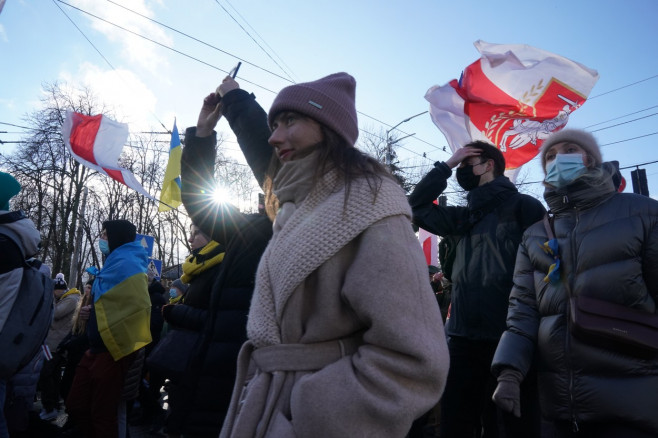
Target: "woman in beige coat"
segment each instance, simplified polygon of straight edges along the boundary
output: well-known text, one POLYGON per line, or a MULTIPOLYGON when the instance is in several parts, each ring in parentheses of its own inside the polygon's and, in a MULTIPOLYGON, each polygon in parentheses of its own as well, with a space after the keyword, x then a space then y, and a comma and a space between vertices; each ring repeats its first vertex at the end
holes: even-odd
POLYGON ((276 97, 267 120, 261 107, 229 77, 219 88, 222 102, 215 107, 212 95, 207 98, 196 135, 210 135, 221 113, 225 114, 253 171, 264 186, 268 213, 274 220, 274 234, 260 262, 247 327, 249 340, 244 344, 238 360, 238 374, 231 404, 222 431, 221 437, 405 437, 413 421, 437 403, 443 389, 449 364, 440 312, 428 281, 426 263, 410 222, 410 209, 402 190, 383 166, 354 148, 358 132, 355 104, 355 79, 345 73, 337 73, 315 81, 287 87, 276 97), (265 175, 259 174, 271 156, 271 165, 265 175))

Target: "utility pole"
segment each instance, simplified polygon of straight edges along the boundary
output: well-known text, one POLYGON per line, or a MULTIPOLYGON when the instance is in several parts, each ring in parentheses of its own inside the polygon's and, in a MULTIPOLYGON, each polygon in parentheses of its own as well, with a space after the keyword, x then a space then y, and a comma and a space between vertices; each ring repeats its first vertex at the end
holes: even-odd
POLYGON ((403 120, 388 130, 386 132, 386 154, 385 161, 386 165, 391 173, 393 170, 393 163, 392 165, 393 155, 392 146, 403 139, 407 138, 411 136, 415 135, 415 133, 404 136, 393 141, 391 141, 389 134, 399 126, 415 118, 428 112, 427 110, 407 118, 403 120))
POLYGON ((83 195, 78 223, 78 227, 76 233, 76 238, 72 258, 69 276, 69 284, 77 285, 78 267, 78 260, 80 256, 82 241, 83 228, 85 217, 85 213, 88 190, 88 188, 84 186, 83 195))

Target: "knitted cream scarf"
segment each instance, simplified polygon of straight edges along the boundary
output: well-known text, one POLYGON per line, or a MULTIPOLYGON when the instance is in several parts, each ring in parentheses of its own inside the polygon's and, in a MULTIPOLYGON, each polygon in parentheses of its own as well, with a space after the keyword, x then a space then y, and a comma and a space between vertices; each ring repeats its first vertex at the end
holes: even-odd
POLYGON ((208 269, 222 262, 225 254, 223 246, 214 241, 211 241, 198 252, 193 252, 184 262, 182 266, 183 274, 180 279, 184 283, 190 283, 193 278, 208 269))
POLYGON ((375 197, 364 177, 352 182, 349 199, 345 205, 345 186, 335 189, 338 179, 336 171, 330 171, 320 179, 311 192, 297 207, 272 238, 260 261, 247 327, 248 336, 256 348, 281 343, 280 324, 283 310, 288 299, 297 287, 313 272, 371 225, 384 218, 397 215, 405 215, 410 218, 410 208, 402 190, 396 183, 388 178, 383 178, 381 186, 375 197))

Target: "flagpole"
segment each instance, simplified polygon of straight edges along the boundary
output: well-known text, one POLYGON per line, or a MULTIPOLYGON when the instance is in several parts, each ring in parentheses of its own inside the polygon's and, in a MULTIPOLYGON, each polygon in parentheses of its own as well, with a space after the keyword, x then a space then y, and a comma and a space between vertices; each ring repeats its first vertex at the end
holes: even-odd
POLYGON ((76 239, 70 268, 69 279, 69 283, 73 287, 77 287, 78 265, 78 260, 80 255, 82 243, 83 225, 85 218, 86 203, 88 192, 88 188, 84 187, 82 200, 78 222, 78 226, 76 234, 76 239))

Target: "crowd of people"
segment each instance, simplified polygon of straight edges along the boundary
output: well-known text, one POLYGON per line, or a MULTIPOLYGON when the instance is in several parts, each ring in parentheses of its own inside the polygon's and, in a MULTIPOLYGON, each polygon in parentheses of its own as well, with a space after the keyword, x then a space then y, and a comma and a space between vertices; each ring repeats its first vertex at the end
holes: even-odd
MULTIPOLYGON (((181 198, 191 220, 188 242, 191 252, 182 265, 182 278, 165 285, 147 277, 147 255, 131 222, 114 218, 103 223, 98 242, 104 266, 89 269, 83 292, 68 286, 63 274, 40 273, 55 302, 52 322, 41 348, 15 370, 0 375, 0 438, 21 435, 37 392, 41 403, 40 421, 53 421, 64 408, 69 420, 57 433, 65 436, 125 437, 128 423, 150 424, 153 432, 170 437, 481 437, 658 437, 658 418, 652 412, 658 401, 658 348, 621 336, 595 337, 578 316, 611 305, 631 312, 624 328, 655 315, 658 287, 658 201, 639 195, 618 193, 620 176, 617 163, 604 162, 596 138, 582 130, 562 130, 545 140, 540 151, 548 212, 540 201, 519 191, 505 175, 505 158, 498 148, 481 140, 466 144, 444 162, 437 162, 408 198, 384 165, 355 148, 358 132, 354 77, 339 72, 314 81, 292 85, 279 91, 268 113, 230 76, 204 99, 196 126, 187 129, 181 163, 181 198), (217 124, 224 116, 266 198, 262 211, 246 215, 230 204, 212 202, 217 124), (426 262, 411 222, 443 238, 442 270, 426 262), (466 206, 437 205, 454 168, 458 184, 468 193, 466 206)), ((21 287, 17 278, 35 267, 25 262, 38 253, 38 233, 31 221, 9 210, 9 201, 21 188, 10 175, 0 174, 0 283, 6 291, 21 287), (5 227, 23 235, 20 248, 5 227)), ((0 334, 9 309, 0 296, 0 334)), ((603 326, 615 316, 603 315, 596 322, 603 326)))

